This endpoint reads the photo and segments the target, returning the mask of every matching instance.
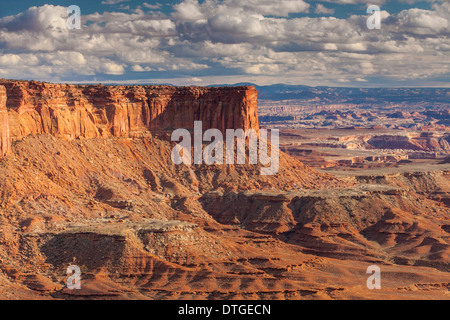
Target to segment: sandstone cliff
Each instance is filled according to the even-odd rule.
[[[9,152],[0,162],[0,299],[241,299],[361,299],[448,298],[449,275],[448,206],[449,193],[447,172],[431,175],[413,174],[385,179],[384,186],[356,186],[349,188],[349,183],[312,169],[280,152],[280,170],[275,176],[261,176],[259,165],[209,165],[176,166],[171,159],[171,142],[150,133],[182,127],[190,128],[194,120],[202,120],[204,128],[257,128],[256,92],[252,87],[229,88],[176,88],[168,86],[138,87],[75,86],[0,80],[6,88],[8,99],[0,88],[0,137],[2,153]],[[366,289],[367,265],[383,265],[383,290],[375,292]],[[82,290],[66,289],[67,266],[77,264],[82,271]],[[350,180],[350,184],[376,182],[384,178],[361,177]],[[9,148],[8,125],[14,145]]]
[[[0,156],[3,156],[10,151],[10,138],[9,129],[8,112],[6,106],[6,100],[7,100],[5,87],[0,86]]]
[[[228,87],[218,88],[155,86],[134,86],[70,85],[35,82],[0,80],[0,84],[7,88],[7,106],[11,140],[17,140],[29,135],[46,134],[69,140],[79,137],[89,138],[114,136],[119,137],[139,137],[147,135],[151,131],[157,131],[178,128],[192,128],[195,120],[203,120],[203,129],[216,128],[220,130],[241,128],[246,129],[253,128],[258,130],[257,101],[257,90],[253,87]],[[2,139],[6,139],[6,126],[2,125]],[[3,141],[2,151],[7,150],[7,142]]]

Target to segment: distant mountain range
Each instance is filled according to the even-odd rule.
[[[318,87],[313,87],[301,85],[294,85],[278,84],[263,86],[259,86],[252,83],[238,83],[231,85],[215,85],[212,87],[225,86],[235,86],[250,85],[255,86],[259,93],[259,100],[266,100],[278,101],[287,100],[297,100],[306,102],[314,99],[316,104],[342,103],[363,105],[366,104],[373,105],[374,103],[385,104],[422,104],[426,106],[431,106],[437,104],[441,106],[446,105],[450,107],[450,88],[361,88],[339,87],[328,87],[324,86]]]

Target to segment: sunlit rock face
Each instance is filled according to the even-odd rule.
[[[5,90],[2,91],[2,110],[8,110],[8,114],[11,140],[17,140],[32,134],[50,134],[57,137],[70,140],[79,137],[89,138],[114,136],[119,137],[139,137],[147,135],[152,131],[168,130],[178,128],[192,128],[195,120],[203,120],[203,129],[216,128],[222,131],[229,129],[258,129],[257,104],[257,92],[254,87],[213,88],[158,86],[85,86],[1,80],[0,84],[6,87],[7,102],[5,107]],[[2,136],[6,137],[7,126],[2,125]],[[8,149],[6,143],[1,152]]]
[[[8,114],[6,106],[6,90],[4,86],[0,86],[0,156],[4,156],[6,154],[10,151],[10,135],[8,118]]]

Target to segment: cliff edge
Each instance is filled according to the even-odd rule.
[[[6,89],[4,86],[0,86],[0,156],[6,155],[10,150],[11,145],[10,136],[8,116],[8,112],[6,106],[7,97],[6,94]]]
[[[0,80],[0,85],[5,88],[1,90],[2,144],[2,154],[9,149],[7,127],[4,123],[9,121],[10,138],[14,141],[29,135],[48,134],[68,140],[80,137],[89,138],[104,137],[143,137],[154,131],[162,131],[180,128],[192,129],[195,120],[202,120],[204,129],[217,128],[223,132],[227,129],[259,129],[257,110],[257,90],[253,87],[225,87],[219,88],[156,86],[118,86],[54,84],[31,81]]]

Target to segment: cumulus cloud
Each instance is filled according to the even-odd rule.
[[[444,33],[448,34],[449,28],[449,22],[448,18],[440,17],[438,12],[433,12],[428,10],[416,9],[414,8],[400,12],[397,18],[398,28],[407,32],[414,33],[420,35],[434,35]]]
[[[153,70],[152,68],[148,67],[143,67],[140,65],[136,65],[132,66],[132,71],[137,72],[148,72]]]
[[[335,10],[330,8],[328,8],[321,4],[317,4],[314,11],[317,14],[334,14]]]
[[[304,79],[310,83],[321,84],[365,82],[374,77],[390,79],[425,79],[449,74],[450,41],[448,37],[450,25],[450,1],[434,2],[429,10],[413,8],[394,14],[382,11],[382,30],[368,30],[366,26],[367,15],[353,15],[345,19],[334,17],[334,10],[320,3],[310,5],[302,0],[247,0],[204,0],[184,0],[173,6],[173,12],[169,16],[153,11],[161,8],[160,4],[143,3],[139,8],[130,12],[108,12],[83,15],[81,30],[68,30],[66,26],[67,7],[46,5],[29,9],[16,15],[0,18],[0,71],[3,77],[53,80],[90,79],[100,75],[116,77],[139,73],[160,73],[185,74],[188,80],[198,78],[206,82],[206,69],[212,75],[234,74],[251,79],[285,79]],[[323,1],[342,4],[364,3],[358,0]],[[307,15],[311,10],[325,16],[312,18]],[[120,1],[108,0],[106,4]],[[380,4],[384,1],[371,1]]]
[[[307,12],[310,6],[309,4],[302,0],[280,0],[276,1],[270,0],[249,0],[245,1],[235,0],[224,1],[224,6],[237,8],[241,7],[245,11],[264,15],[283,16],[287,16],[291,13]]]
[[[203,11],[202,7],[197,0],[186,0],[174,6],[175,12],[172,16],[178,21],[195,21],[204,19]],[[203,5],[204,9],[207,5]],[[205,3],[208,4],[209,6],[209,3]]]
[[[292,13],[307,12],[310,6],[308,3],[302,0],[280,0],[276,1],[270,0],[249,0],[245,1],[237,0],[224,0],[220,3],[212,0],[206,0],[201,4],[196,0],[186,0],[174,6],[175,12],[173,16],[178,20],[190,21],[203,20],[212,16],[231,16],[235,14],[240,16],[251,15],[268,15],[272,16],[285,17]]]
[[[67,17],[67,8],[58,6],[49,5],[45,5],[41,7],[32,7],[25,11],[14,16],[5,17],[0,19],[0,28],[13,32],[24,31],[39,33],[43,33],[49,35],[54,35],[58,33],[67,33],[66,19]]]
[[[111,61],[110,61],[103,63],[101,67],[103,72],[106,74],[115,75],[119,75],[124,73],[124,66]]]
[[[145,2],[144,1],[142,5],[146,8],[153,10],[161,9],[162,5],[161,3],[151,4]]]

